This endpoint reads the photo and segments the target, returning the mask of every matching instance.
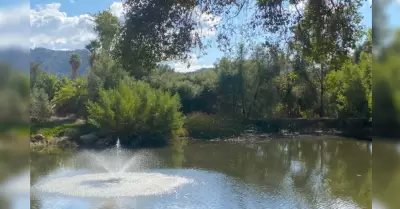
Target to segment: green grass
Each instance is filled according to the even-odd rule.
[[[75,137],[81,135],[87,134],[93,132],[97,130],[98,129],[89,124],[83,123],[76,123],[73,121],[69,120],[67,121],[61,121],[51,122],[36,124],[32,124],[30,130],[31,136],[38,134],[42,134],[46,137],[50,136],[53,137],[68,136]]]

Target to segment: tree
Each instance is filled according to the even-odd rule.
[[[97,100],[100,90],[104,89],[105,90],[116,88],[121,80],[129,74],[121,68],[123,67],[109,56],[106,52],[101,52],[103,53],[98,54],[97,60],[94,62],[93,66],[89,69],[87,77],[87,82],[88,93],[91,100]]]
[[[117,17],[112,14],[108,9],[104,11],[94,15],[94,20],[95,24],[94,31],[98,34],[99,38],[99,42],[93,43],[98,47],[97,43],[98,44],[100,43],[102,49],[107,52],[110,52],[113,48],[115,44],[116,39],[119,35],[119,31],[121,27],[120,23]]]
[[[95,40],[91,40],[85,47],[90,53],[90,67],[93,67],[93,65],[98,55],[100,48],[101,45],[99,41]]]
[[[80,67],[82,61],[80,55],[76,53],[72,53],[70,56],[69,62],[71,66],[71,80],[75,80],[78,74],[78,71]]]
[[[30,99],[31,97],[30,110],[30,114],[31,120],[39,122],[46,122],[48,118],[52,115],[52,109],[49,101],[48,96],[44,91],[43,89],[33,88],[31,94]]]
[[[325,111],[324,103],[325,93],[325,76],[332,70],[338,70],[348,57],[349,50],[355,47],[356,42],[361,38],[362,30],[360,23],[361,19],[357,9],[362,5],[360,0],[355,0],[348,3],[342,2],[311,0],[306,5],[303,17],[293,29],[295,37],[292,47],[299,51],[302,55],[307,58],[315,65],[314,69],[318,75],[318,82],[320,107],[319,116],[323,118]]]
[[[89,115],[88,122],[104,130],[112,132],[121,139],[121,143],[132,144],[138,143],[142,145],[163,145],[167,143],[178,135],[182,128],[183,122],[183,116],[179,111],[180,107],[179,96],[177,95],[172,96],[170,93],[160,90],[152,89],[147,83],[140,81],[136,82],[130,79],[123,79],[116,89],[102,90],[98,101],[88,101],[87,108]]]

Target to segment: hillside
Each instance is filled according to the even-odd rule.
[[[0,50],[0,62],[4,62],[12,66],[16,69],[29,73],[29,67],[30,61],[41,63],[41,68],[53,74],[58,75],[63,75],[70,76],[71,68],[69,62],[69,58],[71,53],[77,53],[81,55],[82,61],[81,67],[78,74],[82,75],[86,74],[87,70],[89,66],[89,53],[86,49],[81,49],[70,51],[53,50],[44,48],[36,48],[30,50],[30,55],[29,52],[17,49],[6,49]],[[214,69],[212,68],[203,68],[193,72],[188,72],[184,74],[195,74]]]
[[[21,71],[28,73],[30,64],[29,61],[30,56],[29,55],[29,51],[25,51],[21,49],[14,48],[10,48],[8,49],[1,49],[0,52],[0,62],[4,63],[11,66],[16,70]]]
[[[75,50],[71,51],[64,51],[54,50],[43,48],[34,48],[36,49],[31,49],[30,54],[30,60],[36,62],[41,63],[41,67],[45,70],[51,73],[58,75],[66,75],[66,76],[70,75],[71,69],[69,62],[69,58],[71,53],[76,53],[80,55],[82,59],[82,64],[78,74],[85,74],[87,69],[89,66],[89,52],[84,49]]]

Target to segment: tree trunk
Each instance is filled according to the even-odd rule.
[[[71,75],[71,80],[75,80],[77,76],[77,73],[78,69],[74,69],[73,67]]]
[[[324,93],[324,73],[323,66],[321,66],[321,72],[320,89],[320,110],[319,115],[321,118],[324,117],[324,99],[323,101]]]

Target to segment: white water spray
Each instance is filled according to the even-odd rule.
[[[57,193],[69,196],[92,197],[131,197],[138,196],[159,195],[174,192],[176,188],[191,182],[191,180],[175,175],[167,175],[159,173],[147,172],[142,172],[150,169],[150,165],[157,162],[155,156],[150,153],[143,150],[132,153],[122,148],[118,138],[114,148],[101,152],[91,152],[87,151],[76,155],[75,160],[78,167],[86,168],[90,167],[93,172],[85,174],[73,175],[67,175],[63,177],[43,179],[34,187],[39,191],[46,193]],[[101,170],[94,171],[97,169],[101,167]]]

